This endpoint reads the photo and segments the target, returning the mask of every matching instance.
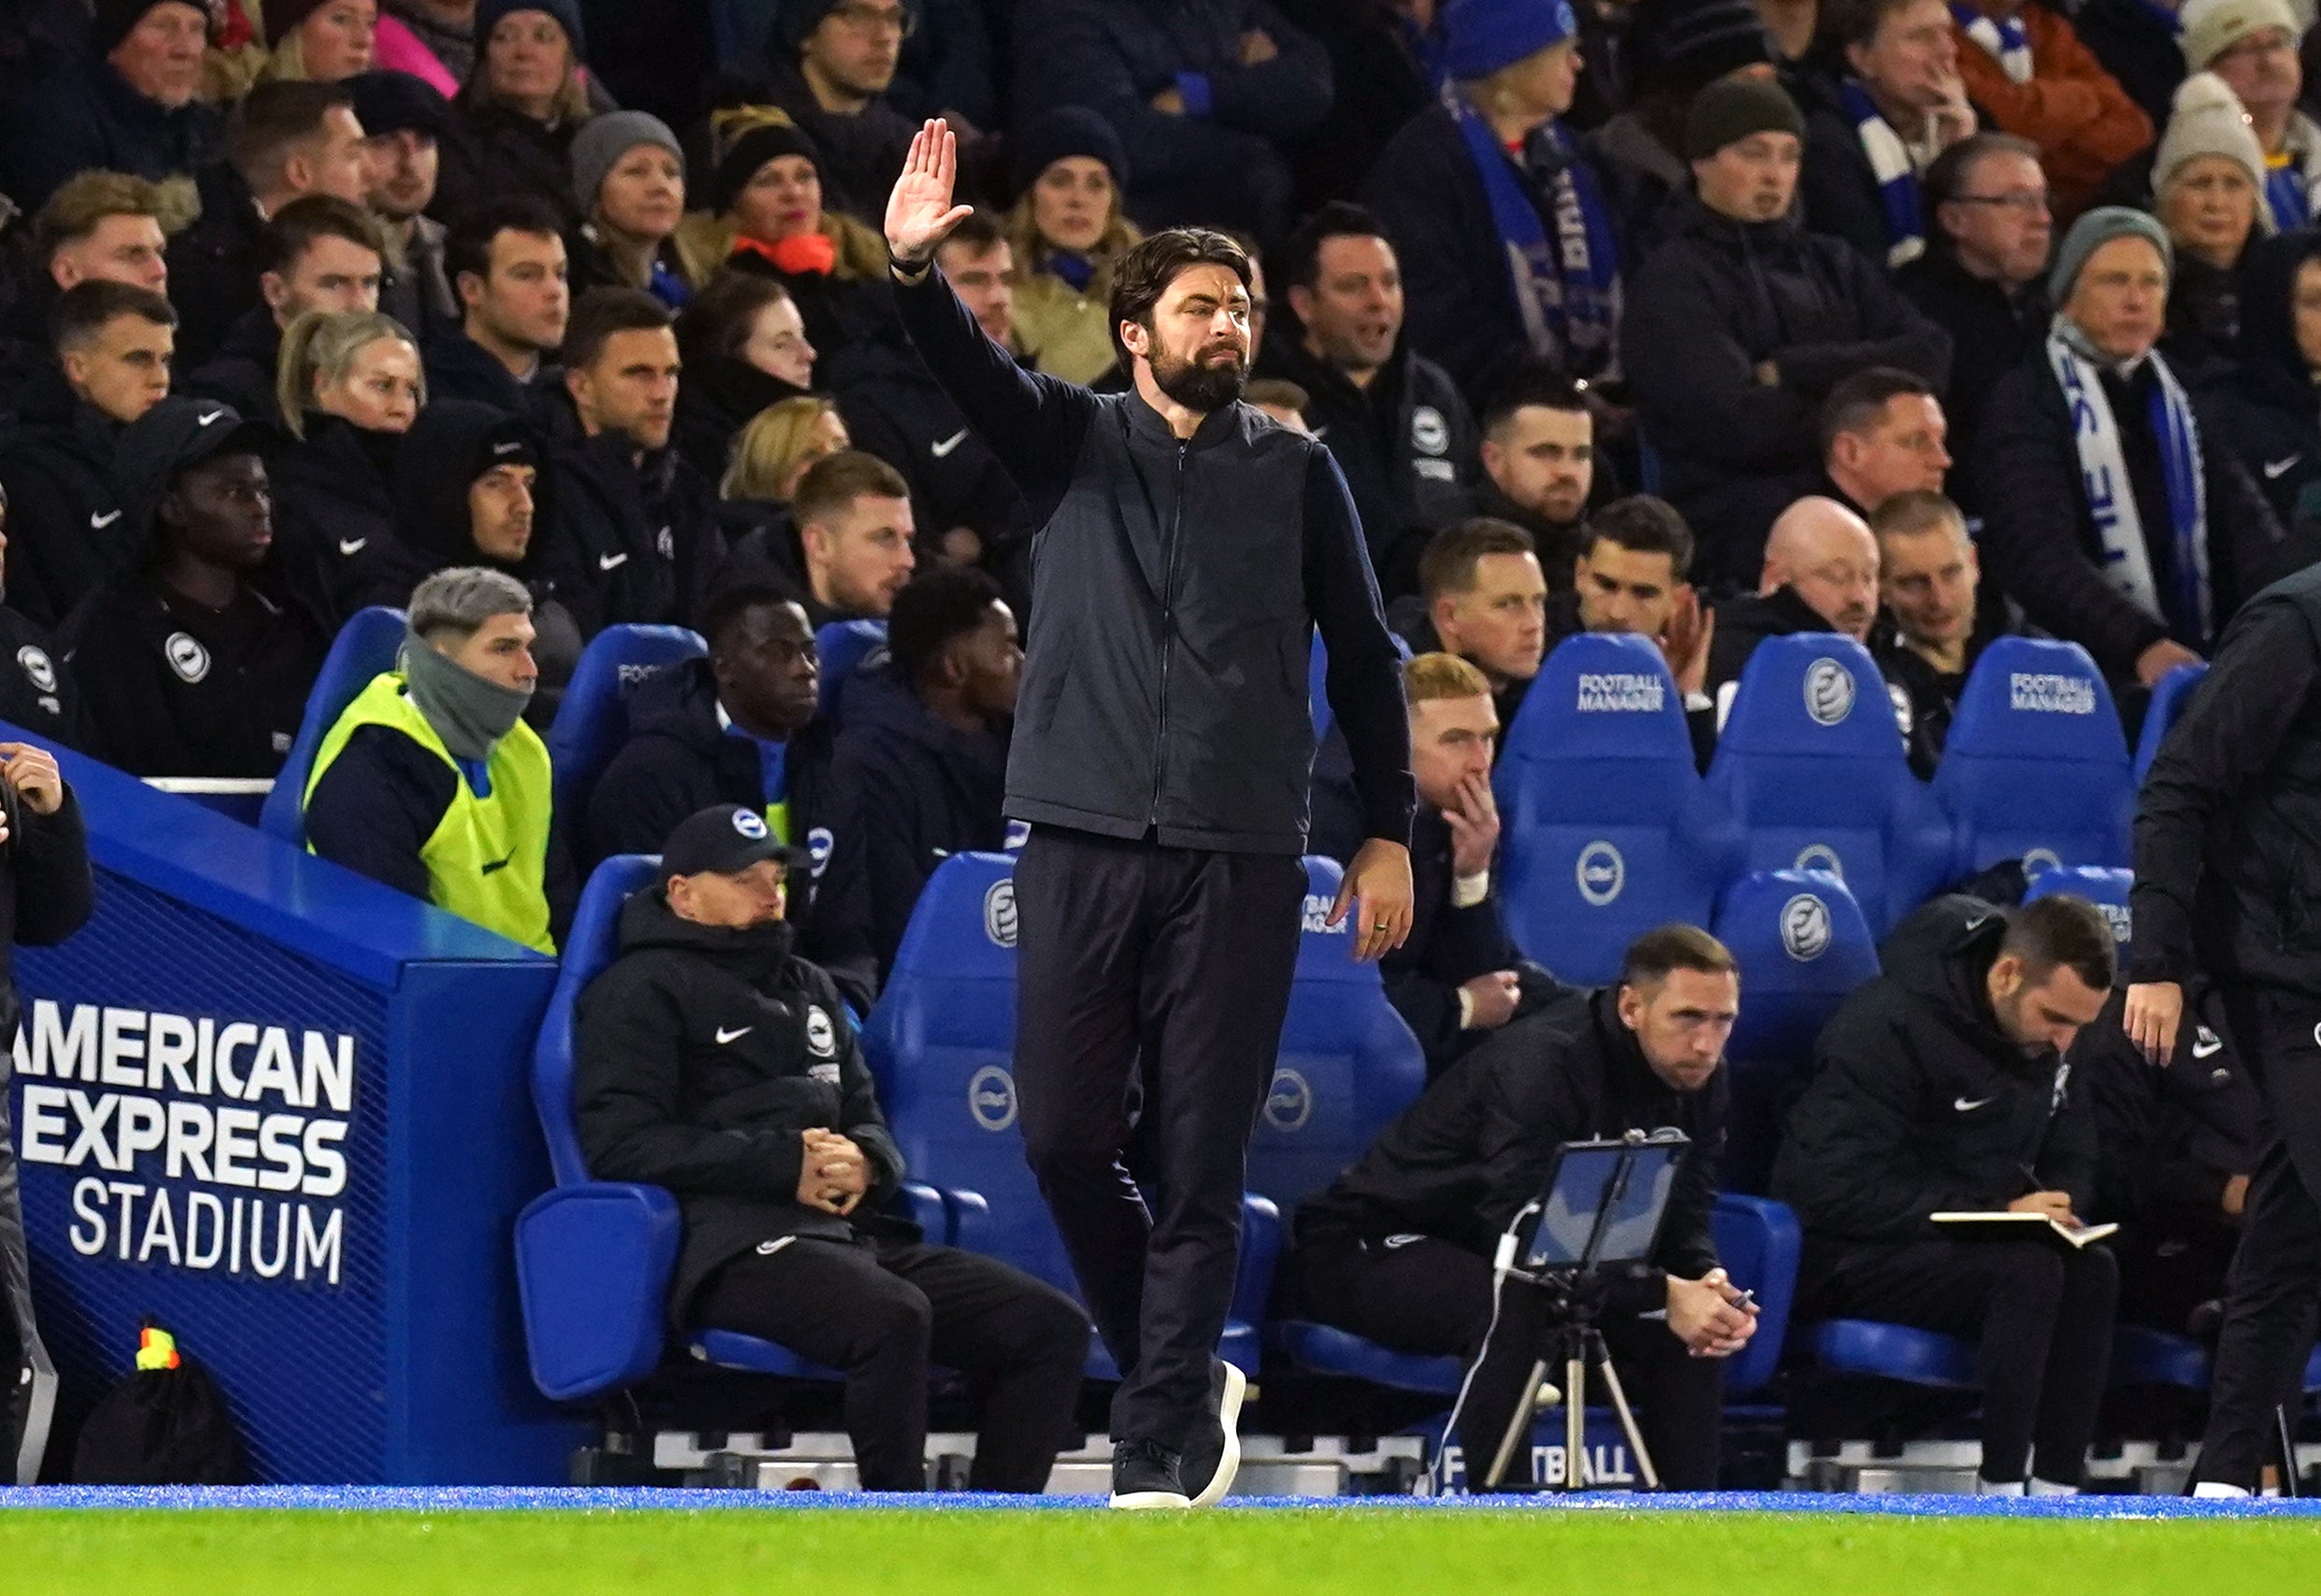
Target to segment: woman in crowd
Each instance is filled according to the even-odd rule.
[[[810,137],[777,108],[743,106],[712,114],[712,142],[718,152],[706,213],[695,213],[678,229],[677,247],[690,281],[698,288],[727,266],[771,278],[786,289],[799,308],[809,340],[826,355],[873,333],[891,318],[885,285],[887,260],[884,239],[855,219],[826,207],[820,175],[820,154]]]
[[[575,137],[572,148],[572,198],[586,219],[568,240],[569,281],[575,296],[595,287],[619,286],[646,291],[674,310],[682,308],[691,296],[671,238],[684,217],[685,178],[682,150],[667,124],[642,111],[619,111],[592,117]]]
[[[850,448],[849,434],[834,402],[807,396],[784,400],[761,411],[733,440],[731,463],[721,477],[719,520],[731,549],[714,585],[720,588],[744,580],[774,580],[803,590],[804,559],[789,504],[801,478],[817,461]]]
[[[1006,221],[1018,275],[1012,309],[1017,346],[1041,371],[1070,381],[1092,384],[1117,363],[1107,312],[1113,264],[1141,237],[1121,209],[1127,164],[1119,138],[1099,115],[1083,107],[1064,107],[1046,112],[1028,124],[1018,142],[1017,167],[1023,191]]]
[[[443,143],[435,211],[449,217],[513,190],[536,193],[576,226],[570,150],[577,131],[595,109],[580,71],[586,39],[577,0],[481,0],[476,8],[477,58],[474,69],[454,99],[457,121],[452,135]]]
[[[291,593],[326,633],[334,633],[363,601],[376,571],[393,557],[392,476],[401,446],[425,404],[424,376],[414,338],[397,321],[377,313],[306,314],[297,318],[284,335],[278,376],[278,399],[283,423],[295,441],[276,454],[271,468],[275,501],[276,561]]]
[[[377,25],[375,64],[381,69],[400,71],[423,79],[448,99],[453,97],[474,64],[476,0],[382,0],[383,11]]]
[[[2216,375],[2203,390],[2224,440],[2269,498],[2284,528],[2310,527],[2321,518],[2321,499],[2308,506],[2305,496],[2321,483],[2321,231],[2305,226],[2252,245],[2243,262],[2241,315],[2243,359]]]
[[[275,45],[259,77],[262,80],[278,78],[339,81],[373,68],[379,22],[377,0],[267,0],[263,11],[266,33]]]
[[[2265,160],[2239,101],[2222,79],[2207,72],[2189,77],[2176,93],[2174,113],[2160,142],[2153,171],[2154,211],[2170,236],[2175,258],[2161,349],[2183,380],[2194,382],[2222,370],[2238,358],[2242,333],[2242,262],[2251,237],[2274,231],[2265,192]]]
[[[806,335],[798,306],[779,282],[759,274],[728,270],[711,278],[678,321],[677,335],[685,367],[677,401],[676,439],[680,454],[694,470],[712,482],[724,478],[736,438],[745,426],[771,406],[805,396],[811,389],[818,351]]]

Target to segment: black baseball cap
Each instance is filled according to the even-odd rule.
[[[760,862],[773,859],[788,864],[790,849],[776,837],[762,814],[744,805],[721,805],[694,813],[673,831],[662,849],[660,878],[664,887],[672,877],[707,874],[733,876]]]
[[[440,141],[453,124],[450,102],[431,84],[406,72],[380,69],[361,73],[347,80],[353,96],[355,113],[366,137],[377,137],[402,131],[419,132]]]
[[[150,526],[152,515],[182,473],[211,460],[230,454],[265,455],[274,442],[272,434],[222,402],[174,394],[159,401],[147,413],[122,430],[115,448],[113,478],[122,505],[140,535]]]

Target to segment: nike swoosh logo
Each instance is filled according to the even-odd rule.
[[[626,552],[617,554],[601,556],[598,562],[601,571],[609,572],[626,562],[630,558]]]
[[[748,1034],[753,1030],[755,1026],[746,1026],[729,1031],[720,1027],[716,1031],[716,1040],[719,1045],[727,1045]]]
[[[92,529],[101,530],[120,520],[122,513],[119,508],[105,514],[91,514],[90,522]]]
[[[516,452],[527,447],[521,440],[507,440],[492,445],[492,453],[496,456],[502,456]]]
[[[198,427],[206,428],[223,418],[226,412],[221,409],[197,417],[196,421]]]
[[[512,862],[513,854],[497,861],[488,862],[481,866],[480,875],[488,876],[505,868]]]
[[[359,552],[367,546],[367,538],[349,540],[341,540],[338,545],[338,550],[343,557],[350,557]]]
[[[2286,472],[2301,459],[2301,454],[2291,456],[2278,462],[2263,462],[2263,473],[2268,479],[2275,479]]]
[[[1996,1101],[1996,1095],[1975,1100],[1960,1097],[1954,1101],[1954,1110],[1961,1114],[1972,1112]]]
[[[963,428],[949,438],[933,443],[931,447],[931,451],[935,459],[945,459],[959,447],[969,435],[968,429]]]
[[[2223,1044],[2220,1039],[2214,1039],[2204,1042],[2195,1040],[2191,1049],[2191,1056],[2195,1061],[2205,1060],[2214,1056],[2222,1050]]]

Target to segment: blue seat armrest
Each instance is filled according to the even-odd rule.
[[[1726,1389],[1730,1396],[1753,1394],[1770,1383],[1780,1363],[1794,1302],[1802,1235],[1793,1212],[1775,1200],[1721,1191],[1716,1199],[1715,1224],[1720,1234],[1733,1233],[1753,1244],[1753,1267],[1734,1268],[1735,1258],[1725,1261],[1736,1284],[1754,1292],[1759,1313],[1757,1330],[1748,1344],[1727,1368]]]
[[[532,1201],[518,1217],[515,1236],[519,1292],[533,1377],[544,1395],[557,1401],[580,1401],[635,1383],[658,1366],[663,1347],[665,1302],[682,1231],[677,1203],[663,1188],[632,1183],[589,1182],[557,1188]]]
[[[997,1237],[989,1202],[982,1194],[972,1190],[951,1190],[944,1192],[951,1218],[951,1245],[963,1250],[985,1254],[992,1253]]]
[[[1231,1317],[1251,1326],[1262,1324],[1266,1318],[1275,1272],[1283,1247],[1283,1225],[1278,1205],[1261,1194],[1244,1192],[1241,1245]]]
[[[951,1207],[944,1193],[923,1183],[906,1180],[900,1184],[900,1196],[907,1216],[921,1231],[925,1241],[932,1245],[952,1245],[955,1227]]]

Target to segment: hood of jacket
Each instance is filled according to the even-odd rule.
[[[786,921],[774,921],[742,929],[705,925],[682,919],[669,906],[663,891],[657,884],[632,894],[623,906],[619,922],[619,947],[622,955],[649,948],[675,951],[710,959],[748,977],[770,974],[790,956],[794,944],[795,929]]]
[[[1989,1059],[2016,1067],[2027,1065],[2032,1057],[2001,1032],[1991,1005],[1986,982],[2008,927],[2003,910],[1980,899],[1951,893],[1908,916],[1880,950],[1883,974],[1897,986],[1941,1013],[1953,1031]]]
[[[2262,373],[2267,392],[2301,393],[2306,404],[2321,408],[2312,369],[2299,347],[2295,334],[2294,294],[2297,278],[2305,262],[2321,256],[2321,231],[2304,227],[2255,242],[2243,257],[2240,309],[2243,370],[2253,377]]]
[[[491,469],[501,452],[540,465],[543,444],[528,421],[480,403],[444,398],[425,405],[397,452],[392,488],[397,537],[408,546],[449,565],[480,564],[525,575],[534,567],[548,524],[545,495],[546,471],[535,477],[534,534],[523,559],[513,563],[485,555],[475,544],[468,495],[474,482]]]

